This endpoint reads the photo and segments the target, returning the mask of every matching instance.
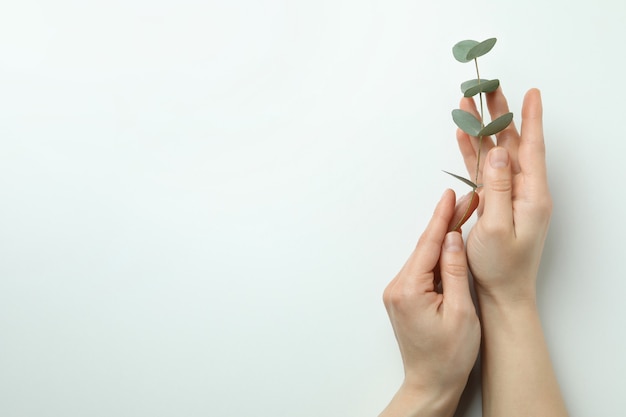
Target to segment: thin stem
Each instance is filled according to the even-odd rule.
[[[479,172],[480,159],[481,155],[482,141],[483,137],[481,135],[478,139],[478,143],[477,160],[475,174],[475,183],[478,184]],[[480,117],[481,127],[485,128],[484,127],[484,110],[482,92],[479,93],[480,109]],[[477,61],[477,58],[474,59],[477,77],[478,84],[479,86],[481,81],[480,74]]]
[[[484,116],[483,103],[482,92],[479,93],[480,108],[481,126],[484,127]],[[480,85],[481,80],[477,61],[477,58],[474,59],[475,65],[478,85]]]
[[[478,137],[478,145],[477,158],[475,174],[475,178],[474,183],[478,185],[479,173],[479,169],[481,153],[482,144],[483,136],[479,136],[481,137]]]

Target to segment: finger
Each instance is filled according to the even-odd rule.
[[[432,273],[439,259],[441,248],[449,223],[454,212],[455,193],[451,190],[446,190],[436,207],[432,217],[429,223],[420,238],[415,249],[407,261],[401,274],[402,278],[426,280],[430,276],[431,283],[423,282],[425,284],[432,284]]]
[[[449,232],[445,237],[442,249],[440,263],[441,279],[444,298],[444,306],[453,306],[457,307],[466,306],[472,303],[469,286],[467,260],[462,237],[460,233],[456,232]]]
[[[453,216],[448,226],[448,232],[454,231],[462,233],[461,227],[471,216],[476,209],[479,199],[478,194],[474,192],[470,192],[457,200]],[[434,282],[436,289],[440,292],[440,285],[441,277],[439,264],[437,264],[434,269]]]
[[[460,129],[457,129],[456,135],[458,146],[464,161],[466,169],[470,177],[470,178],[474,179],[476,176],[476,161],[477,157],[476,152],[472,143],[473,139],[466,133]]]
[[[512,189],[512,177],[510,160],[507,150],[502,147],[496,147],[489,152],[485,166],[484,176],[483,195],[482,197],[484,205],[482,216],[480,220],[483,227],[487,227],[491,231],[499,233],[513,233]]]
[[[545,157],[545,145],[543,132],[542,113],[542,104],[540,91],[536,89],[531,89],[527,93],[524,99],[522,111],[522,132],[520,143],[519,155],[521,170],[525,178],[533,190],[540,192],[547,190],[547,181]]]
[[[519,135],[513,121],[503,130],[496,134],[497,141],[497,145],[506,148],[509,153],[513,172],[514,175],[520,172],[518,160]],[[492,93],[487,94],[487,104],[492,121],[509,112],[509,107],[506,99],[500,86],[497,90]]]
[[[456,231],[460,232],[462,226],[471,216],[477,207],[479,201],[478,194],[472,191],[459,199],[456,204],[454,214],[448,228],[448,231]]]

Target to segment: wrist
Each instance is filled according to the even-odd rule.
[[[393,398],[385,410],[378,417],[451,417],[455,412],[462,390],[452,389],[438,389],[434,387],[424,388],[411,385],[405,381]]]
[[[532,308],[536,308],[536,299],[535,278],[531,279],[520,279],[517,281],[523,281],[525,285],[511,285],[511,282],[498,286],[484,286],[475,281],[475,289],[477,300],[481,309],[485,308],[498,309],[502,309],[506,310],[512,308],[517,309]]]
[[[519,325],[522,325],[530,320],[534,321],[539,315],[535,296],[521,297],[503,297],[481,294],[476,293],[479,306],[481,319],[481,324],[483,328],[483,336],[485,336],[485,330],[494,330],[501,327],[507,331],[515,331],[520,329]]]

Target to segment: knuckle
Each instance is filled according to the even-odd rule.
[[[484,233],[492,238],[492,239],[497,238],[503,238],[507,236],[511,233],[512,228],[508,226],[501,222],[488,221],[483,223],[482,226]]]
[[[405,286],[400,286],[396,285],[392,287],[388,286],[385,290],[383,294],[383,299],[384,303],[387,308],[396,308],[405,304],[409,300],[413,298],[413,291]]]
[[[391,296],[393,285],[393,280],[385,289],[383,292],[383,302],[386,307],[389,307],[391,304]]]
[[[386,307],[389,307],[392,303],[392,290],[389,285],[384,291],[383,294],[383,302]]]
[[[509,242],[509,238],[513,236],[514,235],[513,228],[506,227],[501,225],[502,226],[494,227],[491,232],[491,235],[494,240],[498,242]]]
[[[450,263],[445,265],[445,273],[454,278],[464,278],[464,280],[467,276],[467,269],[466,265],[459,263]]]
[[[511,192],[512,188],[512,180],[509,178],[494,178],[496,179],[492,179],[489,183],[489,189],[496,192]]]

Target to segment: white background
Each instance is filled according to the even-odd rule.
[[[498,37],[498,45],[480,62],[483,77],[499,78],[517,116],[525,90],[537,86],[543,91],[549,171],[555,207],[538,290],[541,312],[556,371],[572,416],[614,416],[626,414],[626,302],[624,183],[626,176],[624,127],[626,8],[624,1],[496,1],[268,0],[246,1],[138,0],[88,1],[2,0],[0,7],[0,413],[3,417],[194,416],[374,416],[383,409],[402,380],[400,357],[381,299],[382,290],[406,259],[445,187],[467,190],[440,170],[464,173],[449,112],[459,103],[459,83],[473,77],[473,67],[455,62],[450,47],[460,39]],[[480,416],[480,394],[474,379],[457,415]]]

